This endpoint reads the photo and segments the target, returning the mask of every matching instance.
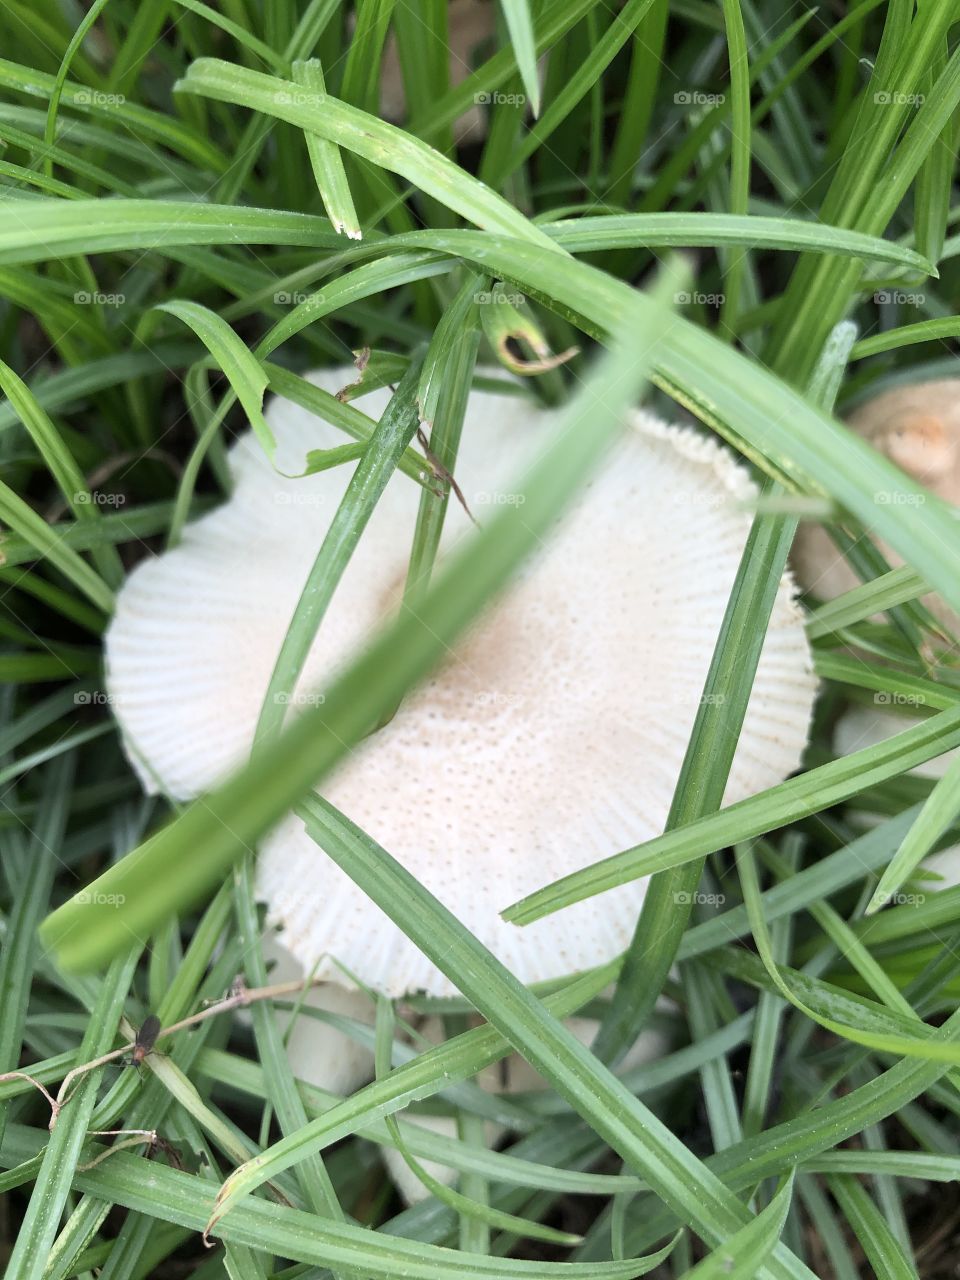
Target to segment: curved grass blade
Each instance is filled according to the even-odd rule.
[[[333,97],[312,95],[307,103],[295,84],[216,59],[202,58],[193,63],[175,89],[245,106],[281,119],[347,149],[371,163],[398,174],[480,228],[510,235],[521,235],[546,248],[556,249],[552,241],[492,190],[437,151],[402,130]]]
[[[260,363],[226,322],[218,315],[198,303],[182,300],[159,303],[153,310],[168,313],[185,323],[205,345],[226,377],[246,413],[249,422],[266,453],[272,459],[276,446],[275,438],[263,415],[263,397],[269,380]]]
[[[934,848],[938,840],[951,826],[960,812],[960,756],[951,761],[945,773],[937,780],[931,793],[894,858],[884,871],[879,883],[865,910],[865,914],[869,916],[889,904],[905,881]]]

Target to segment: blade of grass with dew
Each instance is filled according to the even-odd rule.
[[[311,166],[326,211],[335,231],[357,240],[363,238],[341,155],[337,146],[311,133],[305,133],[305,138]],[[324,96],[326,91],[322,68],[318,58],[293,62],[291,72],[293,79],[307,91],[314,91]]]
[[[821,901],[810,904],[809,911],[839,952],[864,979],[877,998],[888,1007],[913,1018],[914,1011],[911,1005],[847,922],[826,902]],[[795,873],[794,867],[767,845],[760,843],[758,847],[760,856],[782,881]],[[786,965],[788,959],[773,955],[778,964]]]
[[[793,217],[774,217],[765,215],[667,211],[652,213],[594,215],[537,224],[570,252],[599,251],[642,246],[764,248],[821,253],[889,262],[935,275],[935,265],[911,248],[875,235]]]
[[[597,459],[602,443],[613,439],[623,407],[635,398],[668,314],[664,297],[674,294],[680,271],[675,266],[660,280],[656,305],[640,320],[637,308],[630,308],[629,348],[618,347],[600,366],[564,416],[568,430],[558,431],[556,444],[542,458],[528,479],[522,518],[517,507],[503,510],[451,562],[423,601],[417,618],[406,612],[386,629],[328,691],[324,706],[308,709],[258,760],[244,768],[97,880],[98,893],[123,893],[120,906],[100,909],[97,902],[69,901],[43,923],[41,936],[66,968],[96,966],[121,945],[129,929],[146,931],[208,891],[230,864],[300,798],[416,681],[421,680],[471,619],[533,549]]]
[[[746,844],[737,844],[736,860],[755,943],[764,969],[775,988],[791,1005],[826,1029],[855,1043],[885,1052],[960,1064],[960,1045],[939,1043],[930,1027],[917,1023],[929,1036],[900,1035],[886,1024],[899,1025],[905,1021],[900,1015],[876,1007],[870,1012],[865,1005],[862,1016],[858,1005],[849,1003],[829,992],[824,984],[792,974],[778,966],[773,956],[768,928],[759,905],[759,887],[751,849]],[[826,991],[826,998],[817,1006],[806,994]],[[912,1019],[906,1017],[905,1024],[909,1029]],[[831,1005],[837,1007],[835,1017]]]
[[[536,44],[533,19],[529,0],[499,0],[505,18],[510,39],[509,43],[520,74],[532,114],[536,118],[540,113],[540,89],[537,66]]]

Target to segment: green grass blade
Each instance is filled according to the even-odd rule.
[[[306,133],[305,138],[312,169],[324,206],[335,231],[357,241],[363,237],[339,148],[312,133]],[[307,91],[325,95],[325,83],[320,62],[316,58],[292,63],[292,78]]]
[[[906,880],[932,850],[941,836],[954,822],[960,810],[960,792],[957,787],[960,780],[960,756],[949,763],[945,773],[937,782],[896,855],[885,870],[866,908],[866,915],[873,914],[894,899]]]

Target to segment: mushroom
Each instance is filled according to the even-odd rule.
[[[630,883],[521,930],[500,919],[503,907],[545,883],[662,832],[747,532],[754,488],[744,468],[716,441],[637,411],[618,445],[540,551],[423,685],[410,693],[390,722],[363,742],[322,784],[324,796],[392,853],[525,983],[538,982],[603,964],[627,947],[644,896],[645,881]],[[186,800],[208,790],[248,756],[274,662],[313,560],[348,481],[344,467],[296,478],[308,451],[340,442],[335,428],[287,400],[274,399],[267,416],[277,442],[274,468],[251,433],[240,438],[228,455],[235,486],[231,499],[187,527],[181,545],[136,567],[122,587],[106,641],[106,680],[128,754],[146,789]],[[262,840],[257,885],[281,944],[303,972],[346,986],[343,969],[385,996],[452,994],[455,987],[309,838],[301,820],[291,814]],[[398,472],[388,484],[342,578],[288,703],[291,715],[322,702],[325,685],[399,602],[422,488]],[[796,769],[804,749],[816,684],[792,581],[786,575],[780,585],[725,798],[727,804],[772,786]],[[558,413],[537,408],[515,383],[500,392],[472,392],[455,474],[467,505],[481,523],[493,507],[524,500],[512,485],[521,465],[557,431]],[[440,555],[472,530],[465,510],[450,499]],[[355,379],[353,369],[311,375],[329,393]],[[389,398],[382,389],[361,396],[360,407],[377,417]],[[299,1069],[316,1080],[324,1065],[295,1049]]]
[[[908,474],[952,505],[960,505],[960,379],[944,379],[894,388],[866,401],[849,416],[849,425]],[[797,577],[804,589],[827,601],[859,585],[859,579],[821,525],[809,523],[800,527],[793,551],[793,562]],[[954,628],[960,625],[960,619],[935,595],[925,600],[936,617]],[[902,558],[885,543],[878,544],[891,565],[903,564]],[[890,495],[876,494],[878,504],[888,500]]]

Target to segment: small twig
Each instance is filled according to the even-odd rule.
[[[121,1142],[116,1143],[100,1153],[92,1160],[86,1163],[77,1165],[77,1172],[88,1171],[117,1152],[129,1147],[137,1146],[145,1142],[152,1148],[158,1141],[156,1130],[114,1130],[112,1131],[90,1131],[89,1136],[131,1135]]]
[[[196,1025],[210,1018],[239,1007],[246,1007],[255,1002],[298,993],[310,987],[323,984],[326,979],[315,978],[308,980],[295,980],[253,989],[247,989],[240,978],[234,982],[229,994],[206,1008],[162,1029],[157,1033],[156,1040]],[[111,1052],[75,1067],[63,1078],[57,1099],[53,1099],[44,1087],[27,1076],[44,1094],[51,1106],[50,1130],[54,1128],[60,1112],[74,1094],[67,1091],[74,1080],[90,1071],[115,1061],[132,1051],[136,1043],[135,1039]],[[22,1072],[9,1074],[24,1076]]]
[[[418,442],[435,477],[448,484],[460,503],[468,517],[476,528],[480,528],[479,524],[471,512],[460,487],[453,475],[440,461],[430,448],[426,435],[422,428],[418,426],[416,434]]]
[[[60,1105],[41,1082],[27,1073],[19,1070],[16,1070],[0,1074],[0,1082],[17,1078],[26,1080],[44,1095],[54,1114],[58,1111]]]

